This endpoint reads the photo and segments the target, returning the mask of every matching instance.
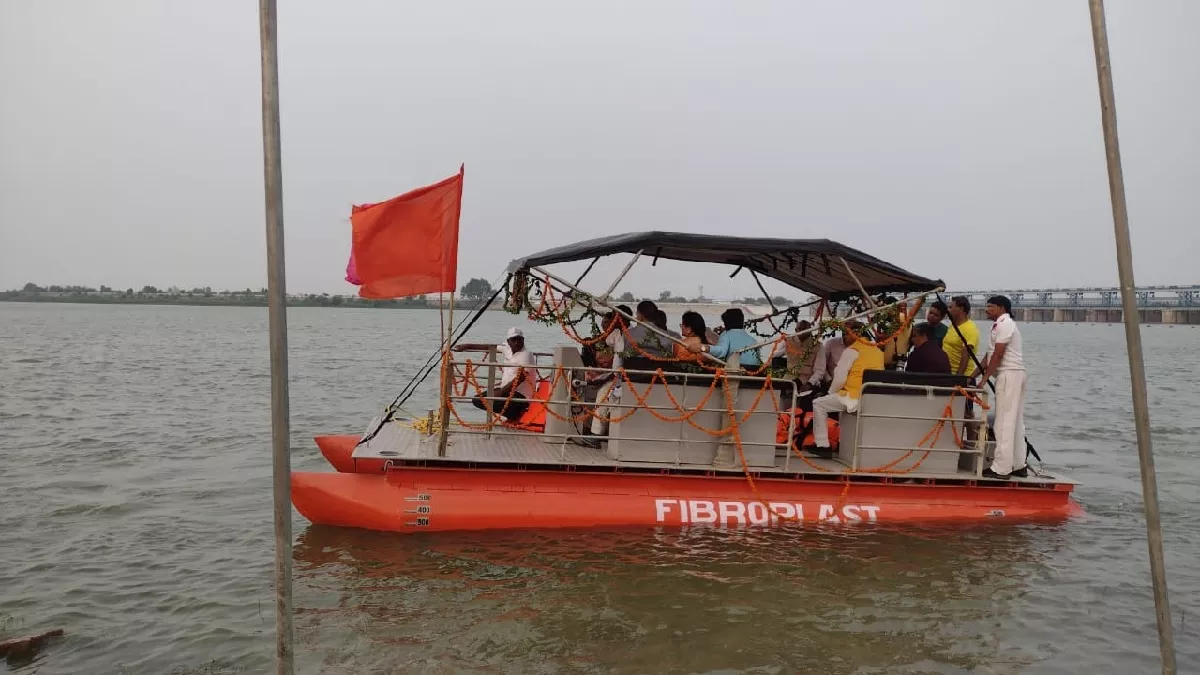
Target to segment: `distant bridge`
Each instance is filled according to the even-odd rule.
[[[1020,321],[1097,322],[1120,322],[1122,318],[1122,303],[1119,289],[1114,287],[1087,287],[1079,288],[1002,290],[990,291],[951,291],[942,296],[964,295],[968,297],[972,306],[972,315],[981,318],[986,299],[994,295],[1004,295],[1012,301],[1014,317]],[[1140,320],[1144,323],[1200,324],[1200,285],[1185,286],[1154,286],[1138,287],[1135,292]]]

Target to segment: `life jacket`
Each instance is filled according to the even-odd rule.
[[[836,392],[840,395],[853,399],[860,399],[863,383],[863,373],[867,370],[884,370],[884,354],[879,348],[861,341],[857,341],[846,348],[854,350],[859,353],[853,364],[842,389]]]
[[[810,411],[806,412],[799,408],[792,408],[790,416],[787,412],[779,414],[777,424],[776,445],[788,445],[787,437],[790,419],[795,417],[795,431],[797,438],[796,447],[799,449],[814,444],[814,436],[811,430],[814,414]],[[840,437],[840,426],[837,420],[827,418],[826,422],[831,447],[837,447]]]
[[[517,422],[501,421],[502,426],[526,431],[543,432],[545,427],[547,412],[546,408],[551,394],[551,380],[542,379],[537,384],[534,391],[534,395],[526,410]]]

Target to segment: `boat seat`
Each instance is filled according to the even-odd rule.
[[[901,472],[918,469],[925,474],[957,475],[962,454],[971,455],[972,449],[958,447],[953,430],[947,424],[936,437],[934,448],[956,452],[926,452],[911,450],[928,437],[951,397],[948,388],[968,385],[968,378],[964,376],[873,370],[864,373],[862,397],[857,413],[840,413],[841,442],[838,448],[839,460],[857,470],[885,467],[888,472]],[[957,395],[953,400],[952,417],[964,418],[965,398]],[[937,392],[924,387],[940,387]]]
[[[502,426],[520,430],[542,433],[545,428],[547,413],[547,404],[551,395],[551,380],[543,379],[538,382],[534,390],[534,396],[527,409],[516,422],[502,421]]]

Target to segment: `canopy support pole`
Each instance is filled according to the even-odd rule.
[[[276,0],[259,0],[266,245],[267,254],[271,396],[274,537],[275,541],[274,572],[276,635],[276,674],[291,675],[294,670],[292,599],[292,536],[290,478],[290,419],[288,381],[286,298],[278,71]]]
[[[756,284],[766,300],[771,310],[771,317],[780,312],[775,306],[769,293],[754,270],[750,270],[751,275]]]
[[[455,292],[452,288],[449,298],[447,328],[443,350],[442,378],[440,390],[440,403],[439,414],[440,426],[438,446],[438,457],[445,457],[448,443],[449,417],[449,400],[451,380],[453,373],[450,356],[453,340],[455,296]]]
[[[581,284],[584,278],[590,273],[594,266],[602,257],[598,256],[593,258],[584,271],[577,279],[575,283],[577,286]]]
[[[1133,408],[1147,531],[1147,537],[1163,675],[1176,674],[1176,659],[1166,576],[1161,523],[1151,439],[1145,372],[1137,308],[1127,207],[1119,145],[1115,106],[1115,97],[1103,0],[1089,0],[1090,15],[1101,106],[1102,120],[1122,305],[1130,371]]]
[[[643,250],[639,250],[623,269],[600,298],[601,300],[606,301],[616,289],[620,282],[621,282],[643,254]]]
[[[861,295],[864,299],[869,307],[873,309],[877,308],[876,304],[869,294],[866,291],[862,283],[852,270],[848,263],[843,256],[838,256],[838,257],[848,274],[855,283],[859,290]]]

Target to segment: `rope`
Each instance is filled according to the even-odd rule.
[[[457,333],[449,343],[443,337],[438,349],[417,372],[386,409],[379,423],[374,430],[363,436],[355,447],[369,442],[375,438],[384,425],[393,420],[395,414],[407,401],[432,372],[437,369],[445,355],[478,321],[508,284],[508,279],[497,288],[485,303],[472,314],[465,315],[460,321]]]

